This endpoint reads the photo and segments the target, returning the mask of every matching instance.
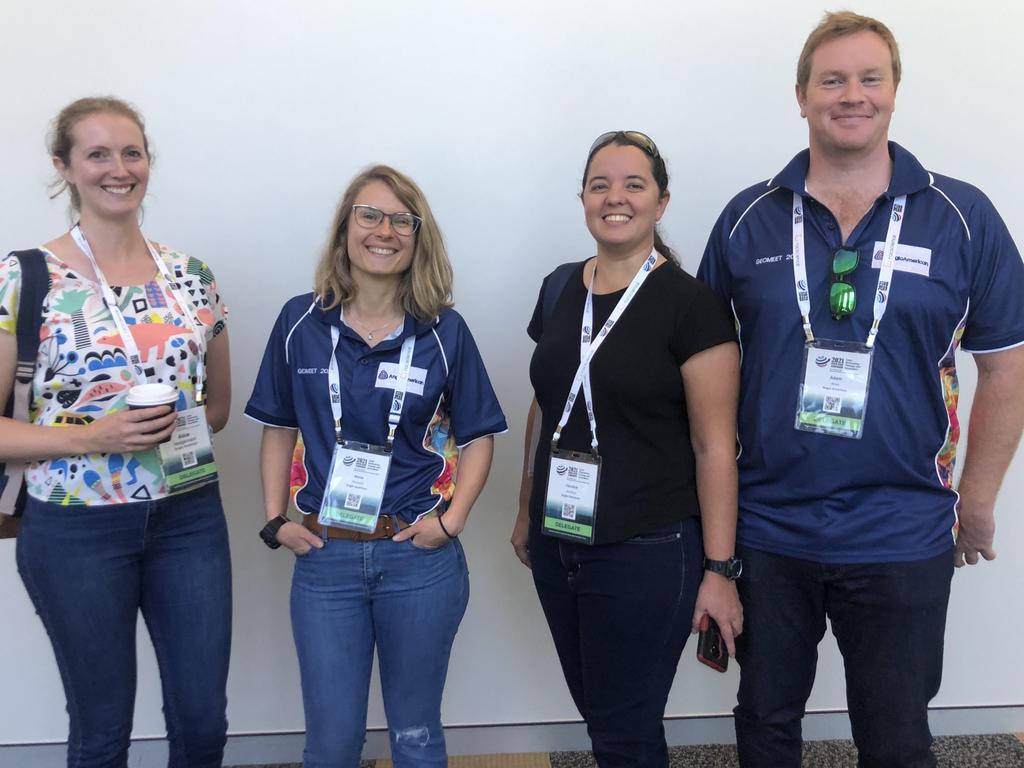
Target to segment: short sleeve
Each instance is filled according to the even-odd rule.
[[[17,311],[20,292],[21,274],[20,261],[15,257],[9,255],[0,262],[0,331],[13,335],[16,334]]]
[[[228,311],[221,296],[215,276],[209,266],[200,260],[192,257],[186,257],[185,266],[185,276],[186,288],[189,279],[198,278],[203,295],[204,304],[198,307],[201,319],[206,323],[206,339],[208,343],[225,328]],[[209,312],[211,316],[203,317],[205,312]]]
[[[209,341],[225,329],[228,312],[228,309],[219,291],[216,279],[211,279],[210,283],[205,286],[206,294],[210,304],[210,308],[213,313],[214,321],[212,328],[208,336],[207,341]]]
[[[482,437],[507,431],[507,423],[488,376],[481,356],[468,327],[459,315],[447,319],[458,321],[459,327],[455,339],[455,350],[449,361],[450,367],[448,383],[449,407],[453,434],[459,448]]]
[[[962,345],[967,352],[991,352],[1024,343],[1024,302],[1020,301],[1024,293],[1024,264],[1004,222],[988,199],[982,195],[980,200],[973,208],[969,217],[973,266],[970,303]]]
[[[294,405],[291,373],[287,358],[286,344],[289,326],[286,306],[279,315],[270,335],[252,393],[244,411],[247,416],[265,425],[287,428],[299,428]]]
[[[729,213],[730,208],[726,208],[720,216],[711,233],[696,274],[697,279],[704,283],[728,302],[731,292],[731,284],[729,271],[727,265],[727,257],[730,233],[732,228],[731,217]]]
[[[535,309],[527,330],[531,339],[537,342],[543,334],[544,316],[554,314],[555,307],[561,299],[570,280],[574,279],[578,272],[581,272],[586,261],[563,263],[546,276],[542,284]]]
[[[534,342],[538,342],[543,332],[543,309],[545,289],[550,276],[548,276],[543,281],[532,316],[527,327],[527,332],[529,336]]]
[[[677,323],[671,344],[678,365],[682,365],[693,355],[724,343],[733,342],[737,340],[734,320],[729,313],[723,299],[705,284],[694,281],[692,295],[686,309],[677,315]]]

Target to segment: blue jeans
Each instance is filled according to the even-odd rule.
[[[738,587],[744,610],[744,631],[737,641],[737,658],[742,669],[735,719],[740,764],[745,768],[797,768],[801,763],[801,721],[815,676],[818,644],[824,633],[827,616],[844,660],[849,714],[861,768],[931,768],[935,766],[926,707],[940,688],[945,621],[953,568],[951,551],[923,561],[872,564],[828,565],[738,547],[745,566]]]
[[[219,768],[226,739],[226,685],[231,635],[231,580],[227,530],[216,483],[184,494],[152,501],[84,507],[62,506],[29,498],[17,543],[17,566],[29,595],[51,639],[65,691],[70,722],[67,764],[69,768],[125,768],[127,761],[136,687],[136,623],[140,608],[154,644],[160,672],[170,751],[169,768]]]
[[[534,523],[528,536],[534,581],[572,698],[587,724],[595,758],[600,768],[669,766],[663,726],[664,710],[679,660],[688,637],[698,588],[703,574],[700,521],[691,519],[620,543],[592,546],[546,537]]]
[[[410,766],[447,766],[447,756],[440,712],[451,647],[469,599],[468,569],[461,544],[457,539],[437,549],[418,548],[409,540],[397,542],[388,539],[360,542],[328,538],[323,547],[296,558],[291,593],[291,618],[300,669],[306,727],[304,768],[353,768],[358,766],[365,737],[368,693],[374,650],[376,646],[393,763],[398,768]]]

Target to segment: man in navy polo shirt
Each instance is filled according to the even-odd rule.
[[[944,626],[953,566],[993,558],[994,500],[1024,423],[1024,264],[993,204],[974,186],[930,172],[887,135],[901,73],[898,50],[890,30],[876,20],[845,12],[827,15],[807,40],[798,64],[796,96],[809,128],[809,146],[773,178],[742,191],[727,205],[711,236],[698,274],[732,303],[743,352],[739,422],[740,510],[738,541],[744,570],[739,585],[746,620],[736,648],[742,672],[735,718],[741,766],[800,766],[801,720],[815,674],[817,647],[829,618],[843,656],[852,729],[862,766],[935,766],[926,709],[941,681]],[[979,374],[970,423],[970,449],[958,489],[952,487],[958,432],[955,350],[960,346],[974,354]]]

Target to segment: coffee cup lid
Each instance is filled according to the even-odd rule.
[[[129,391],[126,402],[131,405],[161,405],[175,401],[178,395],[176,388],[166,384],[158,383],[147,383],[133,386]]]

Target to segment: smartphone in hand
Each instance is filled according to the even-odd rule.
[[[727,672],[729,659],[728,650],[718,625],[707,613],[701,617],[698,627],[699,631],[697,649],[697,660],[721,673]]]

